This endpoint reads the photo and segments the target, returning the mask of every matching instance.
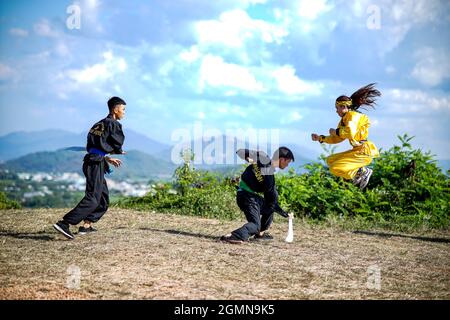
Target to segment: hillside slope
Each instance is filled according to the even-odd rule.
[[[79,152],[63,150],[57,151],[46,151],[29,154],[16,159],[10,160],[0,165],[0,169],[6,169],[15,172],[44,172],[51,173],[74,172],[82,173],[82,165],[85,152]],[[156,158],[146,153],[135,150],[131,150],[125,155],[114,155],[114,157],[120,158],[123,162],[122,168],[114,169],[114,173],[106,177],[116,180],[122,180],[127,178],[136,179],[165,178],[171,178],[175,165],[167,161]]]
[[[86,140],[87,132],[75,133],[63,130],[53,129],[48,130],[25,132],[23,131],[11,133],[0,137],[0,161],[5,161],[13,159],[32,153],[44,151],[53,151],[74,146],[86,146]],[[126,151],[133,150],[137,150],[153,155],[169,148],[169,146],[154,140],[142,134],[126,128],[124,129],[125,137],[125,143],[124,148]]]
[[[448,232],[412,236],[370,232],[366,233],[345,231],[321,226],[313,226],[299,222],[294,224],[295,240],[291,245],[283,241],[286,234],[287,221],[277,219],[272,231],[276,239],[271,242],[250,242],[239,246],[218,242],[219,236],[241,225],[244,221],[228,221],[142,212],[112,208],[97,225],[99,231],[95,234],[76,237],[73,241],[65,240],[54,232],[52,226],[66,211],[56,209],[0,211],[1,220],[0,233],[1,254],[0,265],[0,299],[438,299],[450,299],[450,237]],[[380,278],[379,287],[370,281],[374,270],[379,270]],[[80,275],[77,281],[73,279],[74,272]],[[68,289],[78,284],[80,289]]]

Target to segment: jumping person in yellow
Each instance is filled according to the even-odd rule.
[[[326,159],[331,173],[349,180],[353,180],[353,184],[360,187],[361,190],[366,187],[372,174],[372,169],[365,167],[372,162],[373,158],[378,157],[379,153],[377,148],[372,142],[367,140],[368,136],[368,129],[370,125],[369,119],[366,115],[359,112],[358,109],[364,105],[374,108],[375,98],[382,94],[374,88],[374,84],[369,84],[353,93],[350,97],[344,96],[339,96],[336,100],[335,105],[337,114],[342,118],[338,125],[337,129],[329,129],[329,136],[320,135],[312,133],[312,141],[318,141],[321,143],[336,144],[348,139],[353,149],[340,153],[333,154]]]

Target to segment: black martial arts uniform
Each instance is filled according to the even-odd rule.
[[[109,114],[106,118],[96,123],[89,132],[87,138],[87,150],[88,154],[84,157],[83,168],[83,172],[86,178],[86,189],[84,198],[79,202],[77,206],[63,217],[63,221],[74,226],[84,220],[92,222],[97,222],[104,214],[107,210],[109,205],[109,193],[106,181],[104,177],[105,172],[109,172],[109,166],[104,157],[107,154],[123,154],[122,147],[125,138],[122,129],[122,125]]]
[[[259,232],[268,230],[273,220],[273,212],[277,212],[284,217],[288,217],[288,213],[281,208],[278,203],[278,194],[276,188],[274,174],[274,169],[271,164],[271,160],[264,152],[241,149],[236,152],[242,158],[253,163],[248,166],[242,174],[239,188],[237,192],[237,203],[239,207],[244,213],[248,222],[240,228],[231,233],[236,237],[245,241]],[[263,193],[263,197],[257,194],[258,193]]]

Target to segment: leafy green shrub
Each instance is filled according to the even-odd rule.
[[[384,209],[386,219],[390,219],[419,225],[423,224],[435,227],[442,226],[448,226],[449,221],[450,187],[450,180],[437,165],[437,161],[433,160],[433,156],[429,152],[423,153],[420,149],[414,150],[409,142],[414,138],[406,135],[397,137],[401,140],[401,146],[395,146],[386,152],[382,152],[381,157],[374,162],[374,173],[372,177],[369,192],[377,195],[379,203],[376,204],[378,209]]]
[[[235,188],[231,183],[219,175],[206,171],[199,171],[195,169],[192,163],[194,156],[187,153],[181,154],[184,160],[183,164],[175,170],[173,183],[169,183],[153,185],[151,190],[143,197],[123,199],[116,204],[122,207],[149,210],[156,210],[161,212],[168,211],[188,215],[206,217],[218,217],[228,219],[232,219],[238,217],[240,213],[235,200]]]
[[[20,209],[21,207],[19,203],[13,200],[8,199],[5,193],[4,192],[0,192],[0,210],[7,209]]]
[[[401,144],[381,153],[380,157],[374,160],[373,167],[374,171],[368,187],[363,191],[340,178],[332,176],[323,162],[312,163],[305,166],[307,173],[298,176],[291,170],[290,174],[278,177],[277,182],[280,198],[280,203],[300,216],[304,216],[322,220],[331,216],[342,218],[356,217],[360,220],[385,226],[390,224],[407,225],[412,228],[421,226],[447,228],[449,224],[449,206],[450,200],[449,179],[436,164],[431,154],[413,149],[410,143],[412,137],[405,136],[399,136]]]
[[[412,138],[405,135],[399,137],[401,144],[381,153],[379,158],[375,159],[372,165],[374,172],[367,188],[362,191],[351,183],[341,178],[331,175],[324,161],[326,157],[322,155],[319,161],[305,165],[305,173],[297,174],[294,169],[290,169],[287,174],[281,174],[276,177],[280,205],[286,210],[293,211],[297,217],[306,217],[313,221],[356,221],[367,225],[408,229],[421,227],[430,228],[449,228],[450,199],[449,184],[450,180],[437,165],[431,154],[413,149],[410,143]],[[185,163],[175,171],[173,183],[159,184],[153,187],[146,196],[139,198],[130,198],[119,201],[118,206],[172,212],[189,215],[232,219],[242,216],[235,202],[236,189],[233,179],[221,177],[208,172],[196,171],[192,164],[193,157],[184,157]],[[325,150],[332,153],[334,149],[330,148]]]

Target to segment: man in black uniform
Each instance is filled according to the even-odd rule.
[[[69,239],[75,238],[70,231],[70,225],[76,225],[84,220],[84,225],[79,227],[79,235],[97,231],[91,225],[98,221],[108,209],[109,201],[109,194],[107,184],[103,174],[112,172],[108,164],[118,167],[121,165],[121,160],[108,157],[107,154],[125,154],[122,150],[122,146],[124,142],[124,135],[122,129],[122,125],[118,122],[125,116],[125,101],[118,97],[113,97],[108,100],[109,115],[104,119],[96,123],[88,133],[87,140],[86,154],[83,161],[83,172],[86,178],[86,189],[84,198],[80,201],[76,207],[65,215],[62,220],[53,225],[55,229]]]
[[[285,169],[294,158],[293,153],[287,147],[280,147],[274,154],[271,160],[264,152],[244,149],[237,150],[237,153],[240,157],[251,163],[245,170],[241,176],[239,188],[237,192],[237,203],[239,207],[244,213],[248,222],[245,225],[229,234],[221,237],[221,240],[232,243],[242,243],[253,236],[257,239],[265,239],[270,240],[274,238],[267,231],[272,223],[273,219],[273,212],[277,212],[284,217],[290,216],[278,205],[278,194],[276,188],[274,176],[275,168]],[[256,193],[263,193],[264,197],[261,196]]]

